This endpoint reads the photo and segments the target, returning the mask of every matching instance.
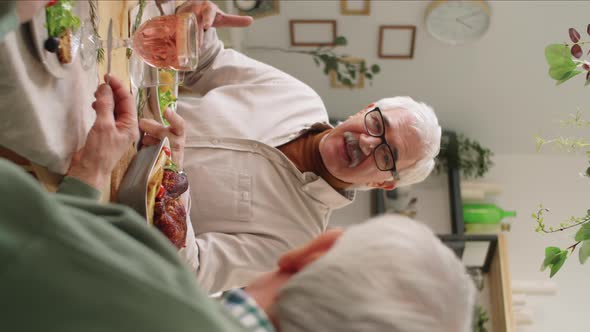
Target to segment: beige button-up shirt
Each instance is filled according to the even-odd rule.
[[[201,55],[199,68],[185,79],[186,90],[179,99],[178,110],[187,123],[187,143],[185,151],[185,170],[189,176],[191,197],[190,216],[196,237],[189,236],[188,245],[181,252],[194,268],[201,286],[213,292],[246,285],[258,275],[274,268],[280,255],[289,249],[303,244],[324,231],[331,211],[349,204],[354,197],[354,192],[338,192],[319,176],[310,172],[302,173],[277,147],[298,137],[313,126],[328,126],[328,116],[321,98],[308,86],[284,72],[249,58],[233,50],[225,49],[212,28],[205,35],[205,50]]]

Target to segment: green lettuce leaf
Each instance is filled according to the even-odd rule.
[[[71,0],[60,0],[53,5],[46,8],[46,26],[50,37],[60,37],[68,28],[73,32],[77,31],[81,24],[80,20],[73,12],[73,5]]]

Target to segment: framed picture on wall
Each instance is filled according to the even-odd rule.
[[[289,20],[290,30],[290,36],[291,46],[334,46],[337,35],[337,26],[335,20]]]
[[[379,31],[378,54],[379,58],[392,59],[412,59],[414,54],[416,26],[412,25],[388,25],[384,26],[380,26]]]
[[[366,60],[359,58],[345,57],[347,58],[341,58],[340,61],[346,67],[349,74],[345,77],[352,81],[352,86],[343,85],[338,78],[339,73],[332,69],[329,74],[330,77],[331,87],[336,88],[364,88],[364,75],[360,74],[360,70],[361,64]],[[356,74],[350,75],[350,74],[351,71]]]
[[[257,19],[268,16],[275,15],[279,14],[280,10],[280,0],[233,0],[233,5],[237,8],[240,15],[246,15],[251,16]]]
[[[370,0],[340,0],[341,15],[370,15]]]

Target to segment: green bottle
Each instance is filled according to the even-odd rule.
[[[463,204],[463,213],[464,223],[472,223],[491,224],[498,223],[505,217],[516,217],[516,211],[506,211],[492,204]]]

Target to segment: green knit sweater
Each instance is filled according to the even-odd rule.
[[[171,244],[156,230],[148,226],[142,218],[129,208],[113,204],[102,204],[97,201],[98,191],[73,178],[66,178],[55,195],[44,191],[32,177],[10,162],[0,159],[0,302],[1,330],[6,331],[80,332],[103,331],[179,332],[184,331],[243,331],[238,323],[227,315],[219,305],[211,301],[198,288],[194,276],[183,264]]]

